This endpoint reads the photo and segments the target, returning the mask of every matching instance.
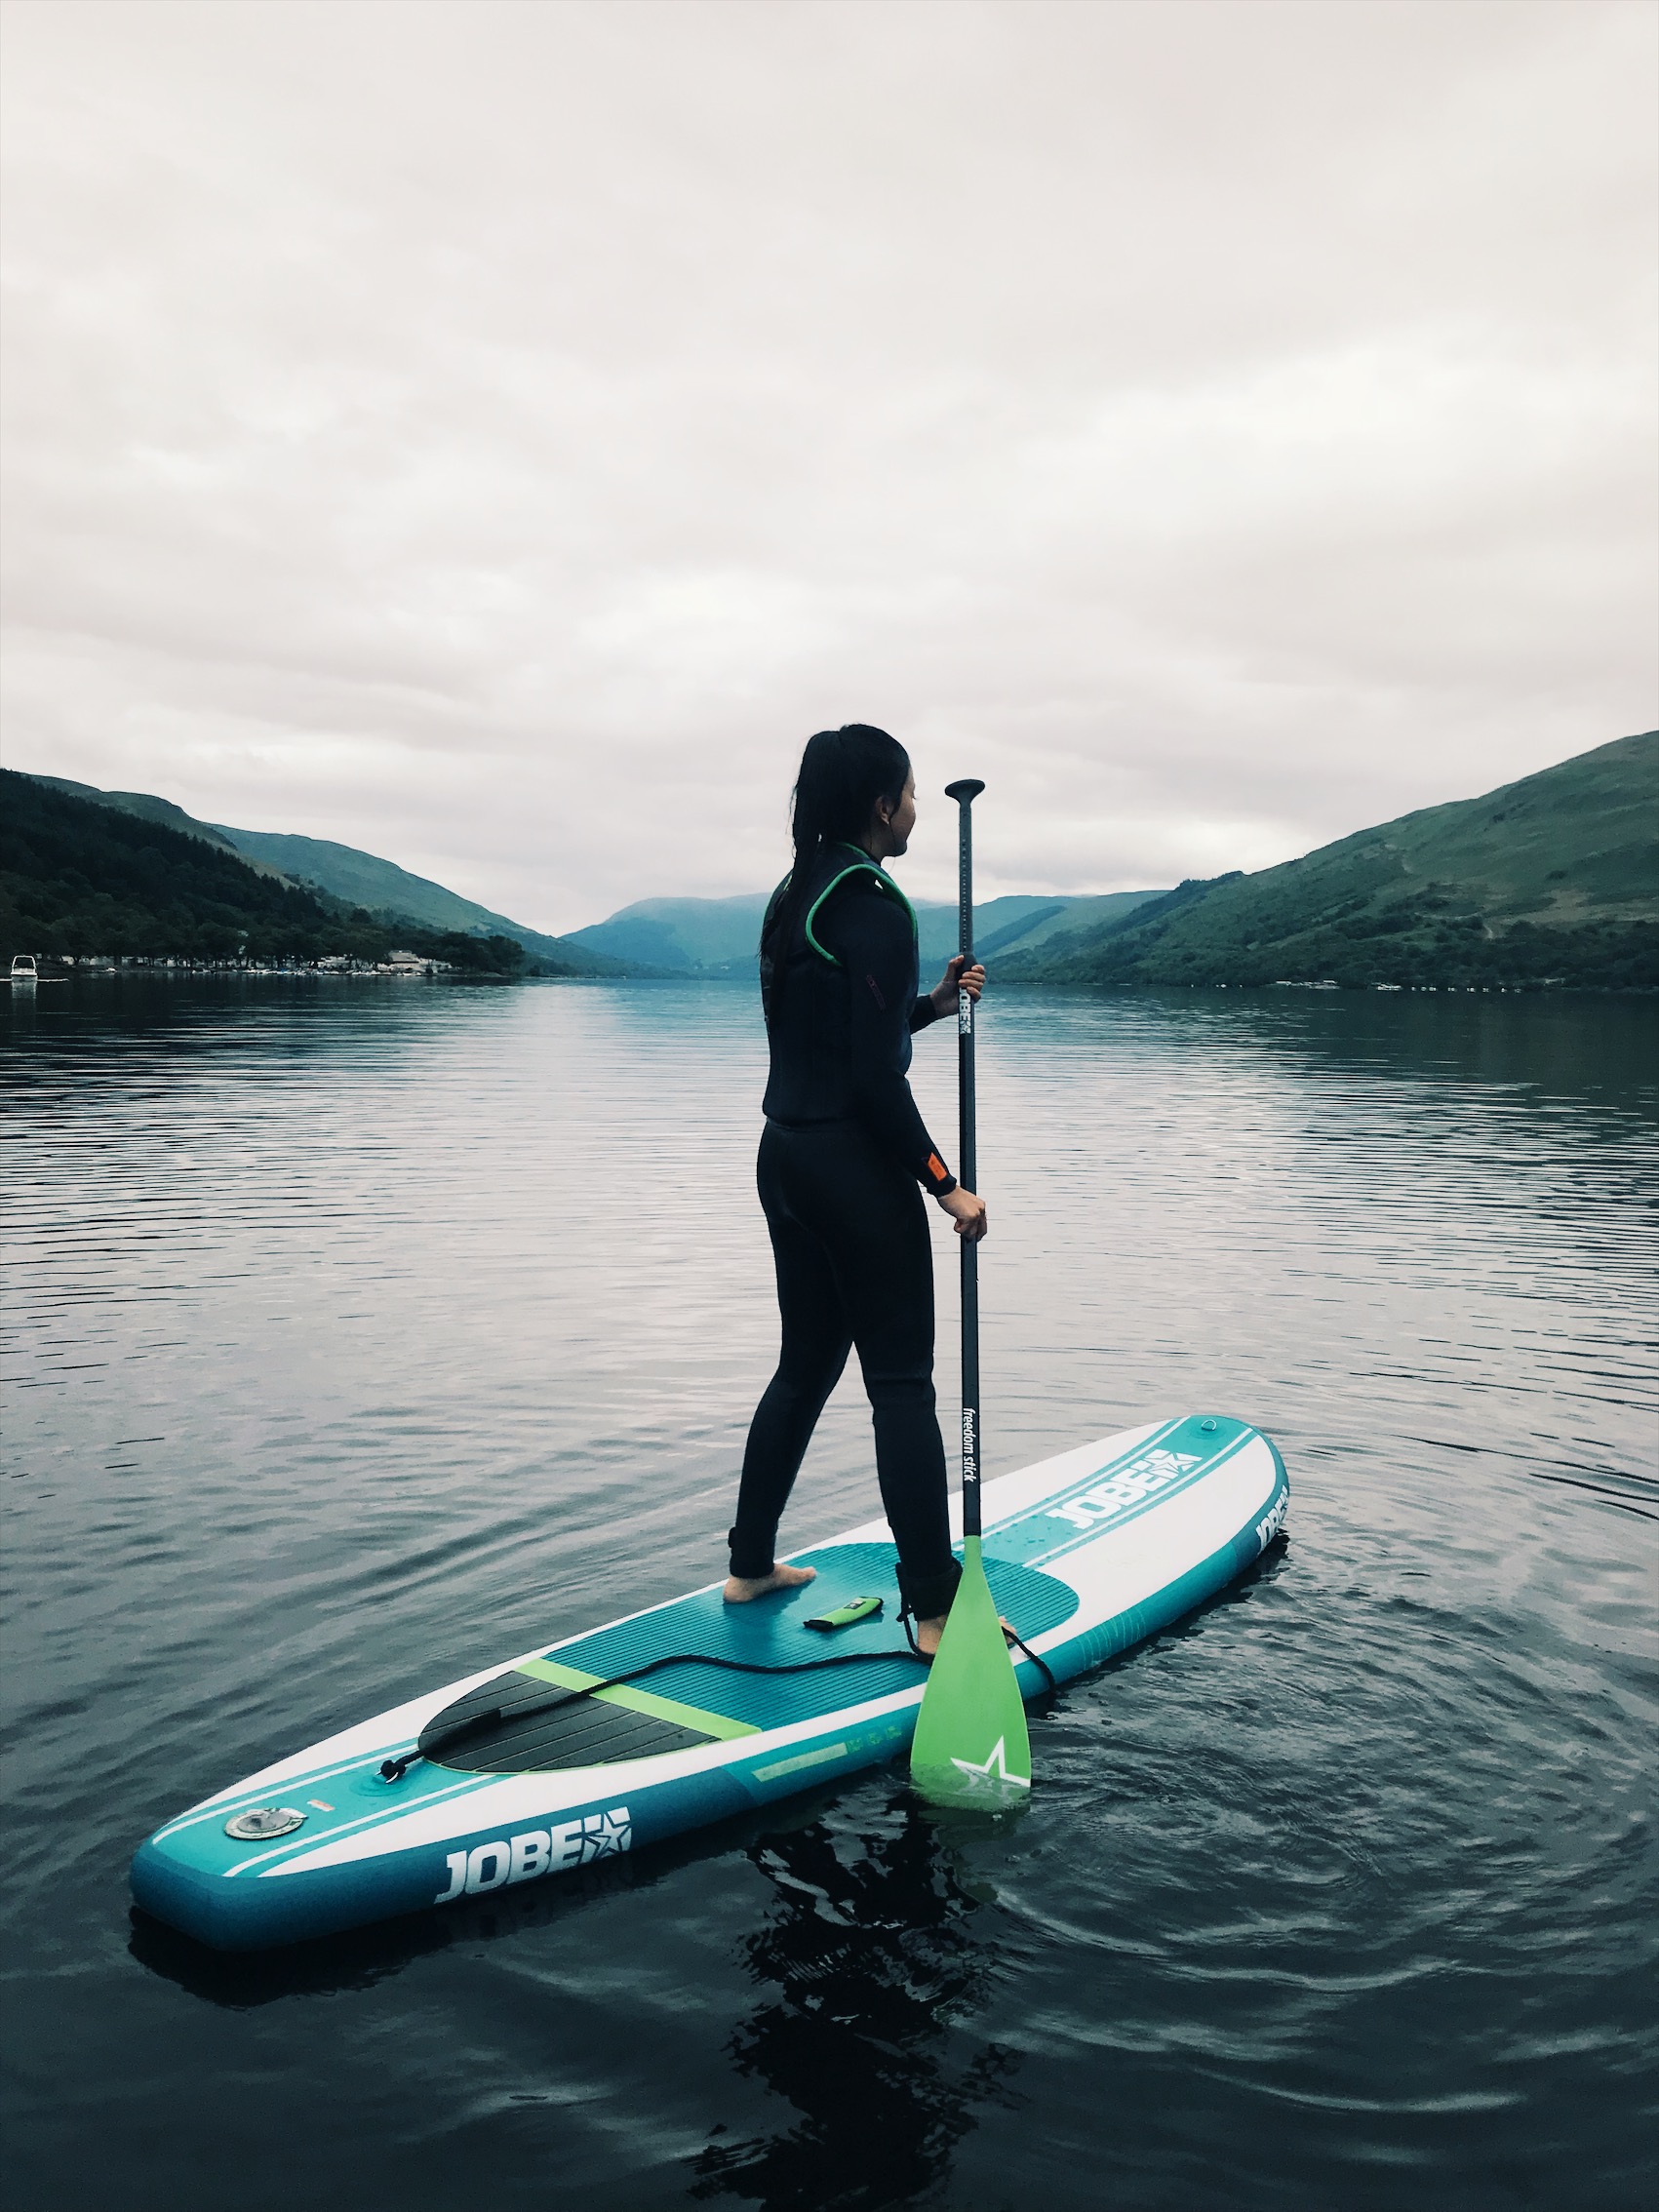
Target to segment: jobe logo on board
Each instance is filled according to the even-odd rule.
[[[1265,1550],[1284,1521],[1287,1510],[1288,1494],[1284,1491],[1279,1498],[1264,1518],[1256,1524],[1254,1532],[1258,1553]]]
[[[433,1899],[436,1904],[450,1903],[464,1895],[474,1895],[629,1851],[632,1838],[630,1808],[624,1803],[549,1829],[533,1829],[447,1855],[448,1886]]]
[[[1147,1452],[1107,1481],[1074,1498],[1049,1508],[1047,1517],[1061,1519],[1077,1529],[1087,1530],[1128,1506],[1141,1502],[1152,1492],[1202,1464],[1204,1455],[1157,1449]]]

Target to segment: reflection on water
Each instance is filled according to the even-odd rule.
[[[320,2206],[493,2204],[1036,2207],[1626,2206],[1648,2195],[1659,1892],[1652,1817],[1655,1363],[1650,1323],[1656,1090],[1651,1007],[1639,1003],[1285,993],[988,999],[981,1047],[987,1454],[994,1473],[1169,1408],[1232,1410],[1275,1435],[1293,1473],[1291,1547],[1227,1601],[1055,1699],[1032,1724],[1039,1787],[1025,1820],[982,1835],[929,1826],[885,1771],[584,1876],[259,1960],[219,1960],[131,1915],[124,1871],[134,1840],[187,1800],[370,1710],[716,1574],[746,1421],[774,1353],[769,1257],[751,1179],[763,1053],[749,992],[735,989],[126,981],[0,999],[3,1056],[6,1706],[9,2143],[20,2202],[61,2202],[61,2175],[130,2206],[289,2205],[298,2185]],[[803,1546],[873,1511],[867,1409],[854,1381],[833,1400],[791,1515]],[[955,1119],[949,1039],[920,1040],[916,1083],[936,1132]],[[954,1250],[939,1234],[941,1311],[954,1313]]]
[[[843,1839],[822,1821],[755,1841],[746,1855],[776,1888],[776,1907],[742,1947],[746,1971],[767,1995],[728,2045],[737,2073],[762,2081],[799,2116],[762,2139],[715,2140],[695,2158],[696,2197],[735,2196],[777,2208],[863,2208],[921,2199],[948,2177],[952,2151],[988,2101],[1004,2097],[1016,2060],[997,2043],[970,2038],[966,2052],[955,2051],[954,2024],[985,2009],[995,1976],[995,1951],[972,1942],[966,1918],[996,1896],[989,1883],[967,1878],[935,1818],[904,1799]]]

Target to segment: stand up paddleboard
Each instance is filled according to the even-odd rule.
[[[893,1616],[895,1551],[883,1520],[792,1557],[818,1569],[814,1583],[733,1607],[715,1585],[454,1682],[266,1767],[160,1828],[135,1855],[133,1894],[146,1912],[217,1949],[245,1950],[290,1943],[548,1876],[672,1837],[902,1754],[911,1740],[927,1676]],[[1016,1666],[1025,1698],[1080,1674],[1170,1625],[1240,1577],[1279,1532],[1289,1503],[1284,1464],[1268,1439],[1235,1419],[1200,1415],[1138,1427],[984,1485],[983,1560],[995,1602],[1034,1655]],[[1001,1803],[999,1746],[987,1742],[955,1763],[987,1776],[987,1796]],[[884,1593],[887,1608],[822,1632],[808,1625]]]

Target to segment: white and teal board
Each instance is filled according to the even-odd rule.
[[[139,1906],[188,1934],[225,1951],[285,1944],[540,1878],[683,1833],[889,1758],[909,1745],[926,1678],[893,1618],[893,1546],[885,1521],[793,1556],[818,1569],[815,1583],[736,1608],[723,1604],[718,1584],[434,1690],[259,1771],[161,1827],[136,1853],[131,1883]],[[1236,1419],[1198,1415],[1133,1428],[984,1485],[984,1563],[1000,1608],[1058,1681],[1075,1676],[1173,1623],[1249,1568],[1283,1524],[1289,1495],[1281,1457],[1265,1437]],[[826,1637],[805,1622],[860,1596],[886,1593],[887,1614]],[[1045,1688],[1039,1668],[1022,1660],[1018,1679],[1028,1698]],[[802,1672],[767,1672],[831,1656],[852,1663]],[[578,1694],[641,1669],[639,1680]],[[397,1780],[381,1770],[411,1760]]]

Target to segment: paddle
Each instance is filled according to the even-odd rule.
[[[1024,1797],[1031,1788],[1031,1756],[1023,1702],[981,1557],[977,1240],[961,1239],[963,1573],[928,1680],[912,1746],[910,1777],[921,1794],[938,1804],[993,1806]],[[965,989],[959,992],[960,1178],[966,1189],[976,1190],[973,1001]],[[959,805],[959,941],[965,968],[972,963],[971,802],[985,787],[978,779],[963,779],[946,788]]]

